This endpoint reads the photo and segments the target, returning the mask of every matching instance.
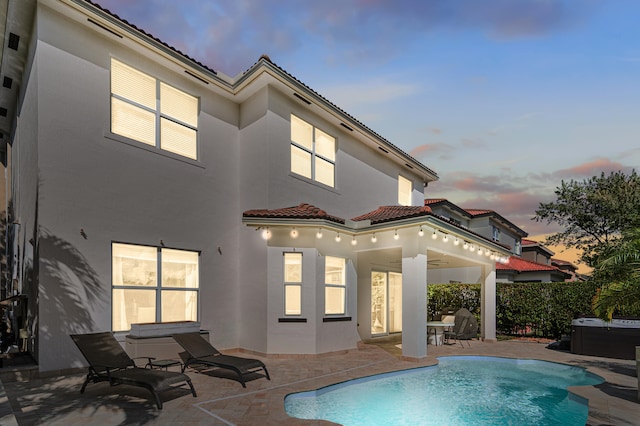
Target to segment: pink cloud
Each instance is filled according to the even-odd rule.
[[[559,170],[552,174],[554,176],[563,179],[571,179],[569,178],[580,179],[589,178],[595,176],[600,176],[603,171],[606,175],[612,172],[622,171],[626,173],[631,172],[632,168],[606,158],[600,158],[595,160],[578,165],[571,168]]]

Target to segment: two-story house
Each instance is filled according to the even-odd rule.
[[[482,284],[482,337],[495,340],[495,265],[512,253],[505,245],[437,214],[424,201],[424,187],[438,178],[437,174],[367,127],[264,56],[243,73],[228,77],[180,52],[88,0],[12,0],[4,30],[10,48],[5,48],[0,73],[15,84],[0,90],[0,129],[7,144],[8,191],[12,255],[7,295],[11,298],[16,329],[24,330],[26,344],[43,372],[81,366],[84,361],[69,339],[70,333],[110,330],[123,342],[133,324],[196,320],[220,349],[236,348],[265,355],[316,354],[356,348],[359,340],[401,331],[403,355],[415,359],[426,356],[426,283],[473,271],[472,281]]]

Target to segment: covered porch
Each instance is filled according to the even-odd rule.
[[[310,249],[320,258],[327,256],[341,256],[347,260],[350,273],[346,288],[347,312],[342,334],[354,336],[361,341],[402,332],[402,355],[408,359],[421,359],[427,356],[427,284],[432,283],[464,282],[481,284],[481,337],[487,341],[495,340],[495,290],[496,280],[495,263],[507,260],[509,249],[470,231],[432,213],[428,207],[388,206],[350,220],[337,218],[306,204],[302,215],[300,205],[294,208],[245,212],[243,220],[247,226],[259,228],[269,251]],[[322,335],[323,347],[338,350],[355,348],[358,342],[342,341],[333,346],[325,340],[334,338],[331,334],[307,326],[305,333],[318,333],[305,338],[317,340]],[[324,286],[321,271],[316,269],[311,291],[319,296],[315,301],[316,318],[322,317],[324,300],[320,288]],[[275,261],[282,262],[275,256],[270,256],[269,269],[282,269]],[[286,297],[275,289],[275,304]],[[273,328],[274,338],[282,339],[283,332]],[[276,277],[269,274],[269,281],[276,284]],[[282,308],[270,305],[269,312]],[[279,353],[278,347],[271,346],[274,353]],[[297,321],[293,315],[288,321]],[[327,319],[319,319],[319,324]]]

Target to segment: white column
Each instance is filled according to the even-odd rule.
[[[405,357],[418,359],[426,357],[427,336],[426,332],[427,310],[427,258],[426,253],[418,253],[417,247],[410,249],[403,247],[402,274],[402,353]]]
[[[496,341],[496,277],[495,266],[482,268],[487,272],[485,278],[484,283],[481,288],[481,336],[486,341]]]

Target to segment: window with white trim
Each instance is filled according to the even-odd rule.
[[[198,99],[153,77],[112,58],[111,63],[111,132],[163,150],[196,160],[197,158]]]
[[[402,206],[412,206],[412,182],[408,179],[400,175],[398,177],[398,204]]]
[[[327,256],[325,259],[325,315],[342,315],[346,314],[346,260],[342,258]]]
[[[112,331],[125,331],[130,329],[132,323],[184,321],[198,321],[199,273],[199,252],[129,244],[112,243]]]
[[[316,181],[331,187],[335,187],[335,170],[336,142],[335,138],[294,115],[291,115],[291,172]]]
[[[284,253],[284,304],[285,316],[296,315],[301,315],[302,279],[302,253]]]
[[[492,225],[492,239],[497,242],[500,241],[500,228],[499,228],[496,226]]]

